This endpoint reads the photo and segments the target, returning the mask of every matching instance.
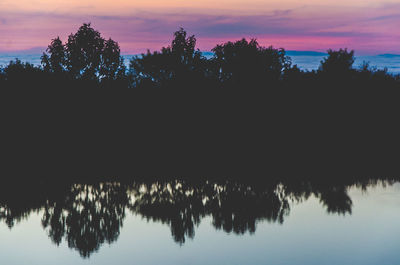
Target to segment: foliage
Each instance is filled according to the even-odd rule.
[[[58,74],[67,72],[73,79],[78,79],[104,81],[117,80],[125,75],[125,68],[118,43],[111,39],[105,40],[98,31],[92,28],[90,24],[83,24],[76,33],[69,36],[67,42],[63,44],[59,37],[53,39],[51,43],[42,57],[42,63],[44,71]]]
[[[65,71],[65,64],[66,66],[65,57],[66,55],[64,46],[62,42],[58,36],[57,38],[53,39],[51,43],[45,51],[49,54],[43,53],[42,58],[41,56],[43,66],[45,71],[50,72],[56,73],[60,73]]]
[[[181,29],[174,33],[174,38],[170,46],[162,48],[160,52],[156,51],[152,53],[149,51],[145,54],[133,57],[130,63],[130,73],[135,84],[153,83],[157,85],[162,85],[178,79],[188,81],[194,78],[200,78],[205,76],[206,68],[205,70],[206,60],[202,55],[200,51],[196,48],[196,38],[193,36],[188,36],[185,30]]]
[[[337,51],[335,51],[330,49],[327,51],[329,56],[322,61],[319,69],[321,72],[333,74],[339,74],[348,73],[353,70],[353,66],[355,59],[354,55],[354,51],[349,51],[346,49],[341,49]]]
[[[250,82],[271,81],[276,81],[280,79],[285,71],[289,69],[291,65],[290,58],[285,55],[285,49],[275,49],[271,46],[267,48],[260,46],[254,38],[248,42],[245,38],[241,40],[234,42],[228,42],[222,45],[218,45],[212,50],[215,54],[212,60],[216,66],[216,71],[215,73],[220,81],[224,82],[228,81],[235,84],[241,84]]]
[[[3,79],[6,81],[21,83],[25,82],[28,80],[32,81],[39,80],[43,77],[43,73],[41,69],[40,68],[33,65],[33,64],[21,62],[19,59],[14,60],[16,61],[11,61],[3,70]]]

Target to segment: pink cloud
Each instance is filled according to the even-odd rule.
[[[135,53],[144,52],[147,48],[154,50],[169,44],[173,32],[183,26],[189,33],[197,35],[200,50],[209,50],[219,43],[244,37],[251,38],[257,38],[261,44],[267,46],[272,45],[292,50],[312,50],[323,51],[329,48],[337,48],[346,47],[362,53],[400,53],[400,33],[395,25],[400,25],[400,14],[396,14],[395,8],[390,12],[383,8],[368,12],[361,10],[350,9],[337,14],[337,10],[330,11],[326,10],[322,14],[314,12],[312,8],[306,8],[278,10],[266,14],[248,15],[210,14],[186,11],[182,13],[161,13],[143,12],[130,15],[119,15],[107,16],[93,15],[89,16],[54,13],[23,12],[17,13],[0,13],[0,51],[21,50],[37,47],[45,48],[52,38],[59,36],[65,40],[70,33],[75,31],[84,22],[89,22],[106,37],[111,37],[119,42],[124,53]]]

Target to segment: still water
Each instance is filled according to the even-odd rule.
[[[0,264],[159,264],[342,264],[400,264],[400,183],[392,179],[366,179],[329,182],[308,180],[255,182],[248,181],[216,180],[153,179],[126,182],[108,181],[99,183],[93,182],[82,184],[36,184],[22,185],[14,184],[2,189],[0,196]]]

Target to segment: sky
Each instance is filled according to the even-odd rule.
[[[217,44],[242,38],[256,38],[261,45],[292,50],[315,51],[325,51],[330,48],[334,49],[343,48],[355,49],[358,54],[400,53],[400,0],[198,0],[194,1],[184,0],[0,0],[0,52],[25,51],[43,51],[53,38],[59,36],[65,41],[68,35],[76,31],[82,23],[91,22],[93,27],[101,32],[104,38],[111,38],[119,42],[123,53],[132,54],[143,52],[148,49],[157,50],[171,42],[173,32],[181,27],[197,37],[199,49],[209,51]]]

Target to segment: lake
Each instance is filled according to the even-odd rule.
[[[390,178],[358,178],[333,180],[321,179],[258,179],[200,178],[196,179],[182,178],[138,178],[126,179],[109,178],[99,181],[72,182],[48,181],[15,181],[0,188],[0,264],[16,265],[25,264],[122,264],[219,264],[235,265],[246,264],[324,264],[328,265],[385,264],[398,264],[400,257],[400,182]]]
[[[356,60],[354,64],[354,68],[360,68],[364,62],[369,62],[371,67],[375,67],[378,69],[382,69],[387,68],[389,73],[400,74],[400,55],[382,54],[384,55],[364,56],[356,56]],[[300,68],[309,71],[318,69],[320,62],[327,55],[323,53],[311,52],[288,51],[287,55],[291,57],[293,64],[297,64]],[[3,53],[4,54],[0,54],[0,65],[7,65],[13,59],[18,58],[24,62],[29,62],[36,65],[40,65],[40,54],[15,53],[11,53],[7,54]],[[129,61],[133,55],[124,55],[126,65],[129,66]],[[207,52],[203,53],[207,57],[211,57],[213,53]]]

